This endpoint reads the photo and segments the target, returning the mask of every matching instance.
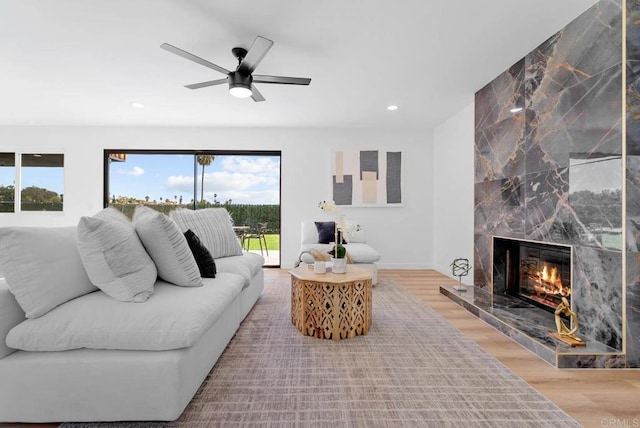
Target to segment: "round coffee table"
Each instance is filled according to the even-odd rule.
[[[367,334],[371,324],[372,312],[372,273],[368,270],[351,265],[347,265],[347,272],[342,274],[328,272],[324,274],[315,274],[309,266],[304,264],[290,271],[291,277],[291,316],[292,322],[303,335],[327,339],[339,340]]]

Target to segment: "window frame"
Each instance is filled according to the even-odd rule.
[[[23,164],[22,160],[24,155],[58,155],[62,157],[62,186],[63,192],[59,194],[63,196],[66,192],[66,175],[65,162],[66,154],[64,150],[50,149],[45,150],[9,151],[11,150],[3,151],[3,153],[12,153],[14,156],[14,210],[10,212],[0,212],[0,214],[17,214],[26,213],[40,215],[44,213],[57,215],[64,214],[66,210],[64,199],[62,199],[62,210],[22,210],[22,174]]]
[[[103,207],[106,208],[110,205],[109,176],[110,155],[116,154],[155,155],[191,155],[195,157],[199,155],[228,156],[276,156],[280,158],[279,167],[279,201],[278,218],[282,219],[282,150],[207,150],[185,149],[104,149],[103,158]],[[198,164],[194,160],[194,169],[193,174],[194,178],[193,199],[194,201],[192,209],[197,210],[198,170]],[[272,268],[270,267],[279,268],[282,262],[281,253],[277,265],[265,265],[265,267]],[[279,228],[280,232],[280,250],[282,246],[281,235],[282,237],[282,224],[280,220]]]

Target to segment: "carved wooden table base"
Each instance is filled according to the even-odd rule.
[[[304,335],[327,339],[339,340],[367,334],[371,324],[372,310],[372,277],[370,272],[364,269],[349,266],[346,274],[315,274],[304,265],[291,271],[291,298],[291,312],[292,322]]]

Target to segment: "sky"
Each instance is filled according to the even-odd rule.
[[[64,172],[63,167],[46,168],[42,167],[22,167],[21,188],[33,186],[44,188],[51,190],[59,194],[64,194]],[[0,167],[0,185],[8,186],[9,185],[15,185],[15,167]]]
[[[188,203],[193,197],[194,155],[162,154],[158,155],[146,154],[128,154],[126,162],[110,162],[110,184],[109,191],[110,195],[132,197],[142,200],[148,195],[150,201],[163,199],[178,200],[182,195],[183,203]],[[204,169],[204,198],[212,203],[215,193],[217,201],[224,202],[231,199],[233,203],[244,204],[279,204],[280,168],[280,158],[276,156],[253,156],[217,155],[211,165]],[[203,166],[197,165],[198,200],[200,197],[200,186]]]

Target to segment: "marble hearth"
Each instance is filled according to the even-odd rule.
[[[625,368],[626,360],[624,353],[599,342],[588,340],[586,347],[571,347],[555,340],[549,335],[556,330],[554,319],[548,311],[511,296],[491,294],[487,289],[478,287],[467,287],[467,291],[463,292],[456,291],[453,286],[440,286],[440,293],[447,297],[547,362],[557,368]]]

